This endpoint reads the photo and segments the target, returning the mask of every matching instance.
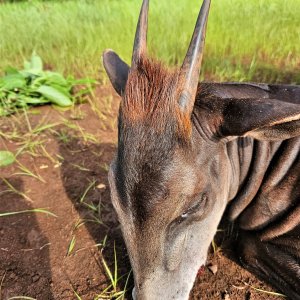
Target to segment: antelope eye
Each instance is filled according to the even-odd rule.
[[[187,209],[180,217],[181,221],[182,221],[192,214],[196,213],[204,207],[206,202],[207,202],[207,195],[208,194],[204,193],[200,195],[199,199],[195,202],[194,202],[192,206]]]

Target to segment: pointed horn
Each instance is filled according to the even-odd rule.
[[[147,34],[148,22],[148,18],[149,0],[143,0],[143,3],[141,8],[138,22],[135,37],[133,50],[132,61],[132,66],[136,66],[140,58],[146,50],[147,46]]]
[[[204,0],[197,20],[192,38],[185,58],[180,72],[184,82],[183,86],[183,90],[179,100],[179,104],[184,111],[192,112],[196,95],[201,65],[204,47],[205,42],[205,38],[206,28],[211,0]]]

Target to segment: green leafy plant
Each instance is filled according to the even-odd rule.
[[[86,94],[91,90],[91,84],[95,83],[95,80],[89,79],[81,79],[77,80],[70,76],[66,78],[61,74],[56,72],[43,70],[43,63],[41,58],[34,52],[31,57],[31,61],[25,61],[23,70],[17,70],[16,68],[10,67],[6,68],[4,76],[0,80],[0,116],[4,116],[13,113],[18,109],[23,109],[33,105],[41,105],[49,103],[62,107],[67,107],[71,106],[75,103],[77,98],[81,97]],[[75,93],[73,88],[79,84],[81,88]]]

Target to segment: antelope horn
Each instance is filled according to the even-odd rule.
[[[147,46],[147,34],[148,22],[148,18],[149,0],[143,0],[143,3],[141,8],[138,22],[135,37],[133,50],[132,59],[132,66],[136,66],[140,58],[146,50]]]
[[[198,17],[195,27],[194,32],[186,56],[182,65],[180,73],[183,80],[183,90],[179,100],[179,104],[183,110],[192,113],[193,108],[196,95],[201,65],[204,47],[205,41],[205,37],[207,21],[211,0],[204,0],[200,11]]]

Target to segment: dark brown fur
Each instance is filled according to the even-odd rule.
[[[103,53],[104,66],[115,89],[122,97],[119,116],[118,152],[109,173],[113,204],[118,214],[134,273],[137,299],[188,299],[188,293],[192,287],[191,276],[195,277],[198,265],[204,264],[208,248],[227,204],[229,205],[229,218],[238,223],[243,241],[239,251],[239,256],[244,265],[258,276],[267,280],[292,299],[300,300],[299,229],[299,185],[300,87],[282,85],[222,83],[198,83],[204,46],[205,32],[210,0],[204,0],[186,58],[180,70],[170,71],[160,63],[146,57],[149,0],[143,2],[135,37],[131,68],[110,49]]]
[[[117,188],[121,198],[125,200],[126,204],[130,203],[134,206],[133,211],[139,212],[136,218],[142,222],[148,215],[157,199],[163,198],[168,192],[164,184],[165,180],[165,172],[177,146],[186,147],[190,139],[192,125],[189,115],[185,114],[180,110],[177,102],[180,91],[180,82],[178,70],[169,70],[161,63],[143,56],[136,68],[130,71],[120,108],[119,121],[119,140],[117,160]]]

